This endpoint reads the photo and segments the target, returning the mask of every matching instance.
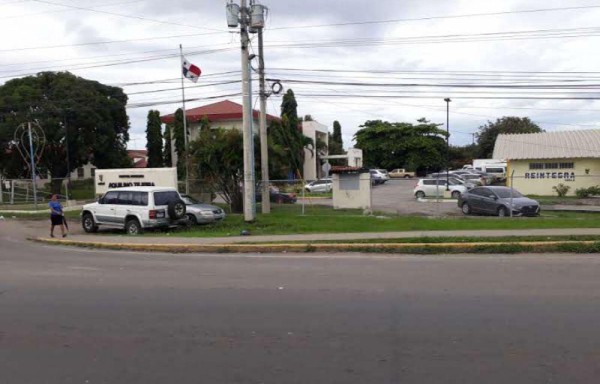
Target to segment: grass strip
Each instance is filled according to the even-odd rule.
[[[257,253],[307,252],[311,253],[346,252],[404,254],[461,254],[465,253],[478,254],[553,253],[600,253],[600,241],[546,241],[499,243],[488,242],[466,243],[385,243],[363,244],[317,244],[313,243],[295,244],[184,244],[136,244],[118,243],[84,242],[70,240],[34,238],[30,240],[49,244],[75,246],[89,248],[151,252],[184,253]]]

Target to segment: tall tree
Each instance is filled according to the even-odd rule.
[[[340,123],[336,120],[333,124],[333,134],[327,134],[329,135],[328,139],[329,143],[328,148],[328,155],[342,155],[346,153],[344,150],[343,145],[341,129]],[[332,165],[344,165],[346,162],[343,160],[339,160],[333,159],[329,161]]]
[[[418,124],[406,123],[394,123],[378,120],[365,122],[355,134],[356,147],[363,150],[363,162],[366,166],[390,169],[395,168],[404,168],[419,172],[440,170],[445,166],[446,146],[445,141],[446,131],[439,128],[439,124],[431,123],[424,119],[419,119]]]
[[[225,200],[231,207],[233,212],[241,212],[243,208],[243,193],[240,187],[243,183],[243,171],[244,167],[243,154],[243,140],[242,133],[238,130],[233,129],[227,130],[219,128],[208,130],[201,130],[197,139],[190,143],[190,150],[195,161],[197,176],[207,185],[212,185],[215,192],[222,193]]]
[[[315,144],[312,139],[302,134],[297,112],[297,103],[293,92],[290,88],[284,95],[281,106],[281,122],[272,122],[269,128],[269,143],[272,151],[270,156],[270,162],[274,161],[273,176],[288,177],[292,174],[296,176],[300,175],[303,169],[305,152],[304,151],[305,147],[314,157]]]
[[[126,112],[127,97],[121,88],[106,85],[79,77],[67,72],[44,72],[34,75],[8,81],[0,87],[0,154],[14,153],[12,134],[20,124],[36,120],[46,134],[46,145],[37,166],[49,171],[53,178],[52,193],[60,193],[61,182],[60,178],[67,176],[67,169],[73,170],[91,161],[97,168],[114,168],[131,166],[131,161],[127,155],[126,144],[129,139],[129,122]],[[69,153],[69,168],[66,162],[67,149]],[[6,156],[0,160],[7,164]]]
[[[147,127],[146,131],[148,163],[149,168],[163,167],[163,140],[161,130],[162,130],[159,110],[149,110],[147,118]]]
[[[175,113],[173,125],[173,136],[175,151],[177,155],[177,170],[179,179],[183,179],[185,176],[185,160],[186,156],[185,149],[184,124],[183,119],[183,111],[180,107]]]
[[[165,128],[164,137],[163,161],[163,162],[166,167],[171,167],[173,166],[172,161],[172,139],[171,141],[172,133],[172,129],[170,124],[166,124]]]
[[[526,117],[522,118],[518,117],[502,117],[494,122],[488,121],[488,123],[480,127],[478,132],[476,135],[479,148],[478,155],[479,158],[492,158],[496,139],[499,134],[511,134],[534,133],[544,132],[539,126]]]

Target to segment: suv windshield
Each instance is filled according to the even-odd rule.
[[[163,191],[161,192],[154,192],[154,202],[156,206],[164,205],[168,205],[170,201],[175,201],[180,200],[180,197],[177,191]]]

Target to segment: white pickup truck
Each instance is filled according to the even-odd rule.
[[[391,178],[411,178],[415,177],[415,173],[413,172],[409,172],[404,169],[394,169],[388,173]]]

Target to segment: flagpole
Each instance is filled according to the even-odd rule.
[[[180,51],[180,58],[181,66],[180,64],[181,80],[183,115],[184,142],[185,154],[185,159],[184,157],[185,165],[185,193],[189,195],[189,172],[188,149],[188,142],[187,119],[185,101],[185,93],[183,68],[183,61],[182,44],[179,45]]]

